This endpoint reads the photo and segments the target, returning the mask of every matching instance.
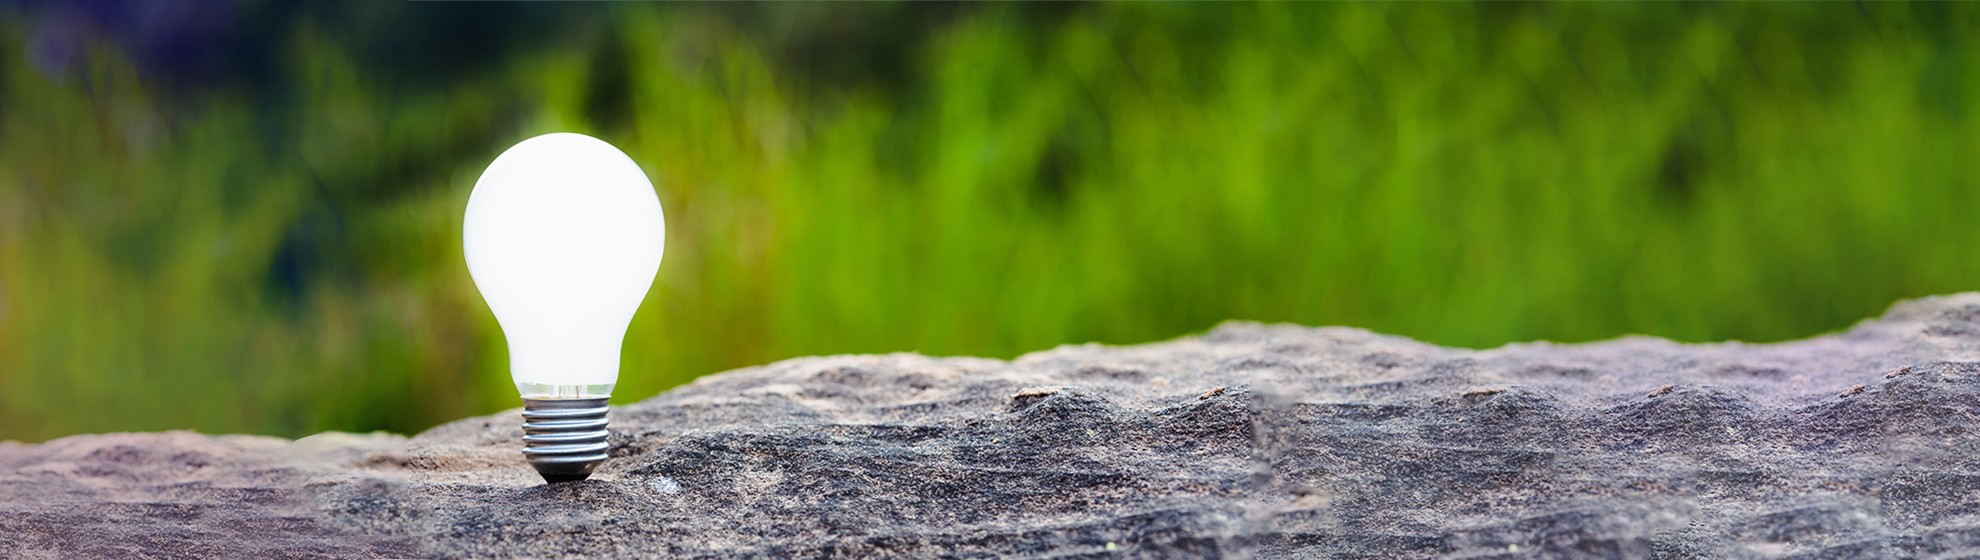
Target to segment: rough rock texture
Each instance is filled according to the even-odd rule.
[[[466,419],[408,438],[327,434],[297,440],[181,433],[77,436],[36,445],[0,443],[0,557],[214,557],[1061,556],[1206,557],[1930,557],[1980,554],[1980,293],[1911,301],[1841,334],[1782,344],[1681,344],[1641,337],[1582,345],[1521,344],[1483,351],[1449,349],[1353,329],[1229,324],[1201,337],[1133,347],[1069,346],[1004,361],[903,355],[806,358],[716,375],[613,412],[615,457],[589,482],[544,486],[521,460],[516,412]]]

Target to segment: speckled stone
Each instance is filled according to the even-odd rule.
[[[0,447],[0,557],[1076,557],[1406,558],[1411,557],[1924,557],[1980,554],[1980,293],[1908,301],[1843,333],[1779,344],[1687,344],[1637,337],[1587,344],[1518,344],[1487,350],[1451,349],[1360,330],[1229,323],[1203,336],[1138,346],[1071,345],[1006,361],[897,355],[803,358],[715,375],[612,412],[614,456],[588,481],[545,486],[519,454],[520,417],[515,411],[458,421],[415,436],[324,434],[299,440],[183,433],[89,435]]]

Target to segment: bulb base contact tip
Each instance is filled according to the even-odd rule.
[[[606,398],[534,398],[524,397],[524,445],[523,454],[546,482],[553,483],[583,480],[589,477],[598,465],[608,458],[608,407]]]

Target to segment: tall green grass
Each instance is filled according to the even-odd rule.
[[[35,439],[83,432],[182,428],[297,435],[325,429],[406,431],[515,405],[500,331],[467,278],[459,250],[459,216],[476,175],[501,149],[532,135],[561,129],[595,134],[626,149],[656,181],[671,228],[659,279],[628,333],[618,401],[631,402],[704,374],[798,355],[902,351],[1006,357],[1067,342],[1147,342],[1200,331],[1226,319],[1349,325],[1474,348],[1530,339],[1580,341],[1640,332],[1689,340],[1781,340],[1842,328],[1899,298],[1980,288],[1975,100],[1980,100],[1980,13],[1964,5],[1433,4],[991,6],[916,20],[930,26],[884,46],[900,70],[840,50],[806,56],[799,30],[919,7],[792,6],[780,17],[701,7],[616,6],[585,20],[588,32],[429,88],[404,84],[368,64],[332,22],[286,22],[275,95],[157,87],[108,41],[66,75],[0,63],[0,438]],[[0,58],[21,62],[34,22],[0,17]]]

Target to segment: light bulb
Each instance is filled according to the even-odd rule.
[[[624,333],[654,279],[664,248],[664,217],[654,188],[640,167],[621,151],[602,140],[576,133],[554,133],[529,138],[501,153],[480,176],[470,195],[464,216],[463,247],[470,275],[495,316],[508,342],[511,376],[524,402],[524,454],[547,482],[582,480],[607,458],[607,400],[617,380]]]

